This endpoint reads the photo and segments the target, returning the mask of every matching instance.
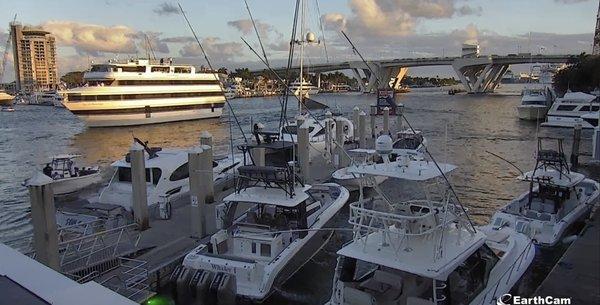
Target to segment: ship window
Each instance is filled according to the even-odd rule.
[[[91,70],[89,71],[94,72],[111,72],[112,70],[112,66],[106,65],[95,65],[97,66],[92,66]]]
[[[151,72],[158,72],[169,73],[170,69],[169,67],[161,66],[157,66],[155,67],[151,67]]]
[[[256,244],[257,243],[253,242],[251,244],[251,250],[253,254],[256,254]]]
[[[122,71],[123,72],[136,72],[141,73],[146,72],[146,66],[125,66],[121,67]]]
[[[162,172],[160,168],[153,168],[151,169],[152,173],[152,183],[155,185],[157,185],[160,180],[160,179]]]
[[[590,111],[599,111],[600,110],[600,106],[592,106],[592,110]]]
[[[178,167],[171,175],[169,179],[171,181],[178,181],[184,179],[189,178],[189,174],[188,163],[184,163],[184,164]]]
[[[271,255],[271,245],[269,244],[262,243],[260,244],[261,256],[270,257]]]
[[[488,246],[485,244],[475,252],[468,258],[448,276],[448,292],[450,296],[450,303],[454,305],[457,304],[469,304],[487,285],[490,273],[493,268],[499,260],[499,259]]]
[[[191,68],[187,67],[175,67],[174,70],[175,73],[189,73],[187,74],[191,73]]]
[[[582,106],[579,111],[590,111],[590,106]]]
[[[118,181],[127,182],[131,182],[131,169],[127,167],[119,167],[117,171],[118,171]]]
[[[575,105],[562,105],[558,106],[557,110],[560,111],[570,111],[574,110],[577,106]]]

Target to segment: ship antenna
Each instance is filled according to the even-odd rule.
[[[219,80],[219,78],[212,65],[195,31],[185,13],[180,3],[178,3],[179,9],[194,37],[211,71],[216,79]],[[244,139],[245,143],[248,143],[248,140],[242,127],[228,99],[225,95],[224,89],[221,83],[219,86],[221,93],[224,97],[229,110],[231,113]],[[233,146],[233,137],[231,140],[231,146]],[[231,153],[233,154],[233,149]]]

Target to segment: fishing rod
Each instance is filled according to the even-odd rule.
[[[473,230],[475,230],[474,225],[471,220],[459,198],[457,193],[447,177],[431,153],[426,145],[424,145],[425,151],[439,171],[459,205],[461,209],[465,215],[469,223]],[[341,32],[350,44],[353,50],[367,66],[372,75],[375,75],[379,84],[382,83],[377,74],[374,74],[374,72],[368,64],[362,55],[343,30]],[[403,116],[403,118],[406,122],[412,132],[416,134],[416,132],[406,117],[407,116]]]
[[[317,0],[315,0],[316,5],[317,13],[319,17],[319,23],[323,40],[324,50],[326,58],[326,62],[329,63],[329,59],[327,49],[325,38],[325,34],[323,24],[321,17],[321,14],[319,6],[319,1]]]
[[[500,159],[500,160],[504,161],[519,171],[523,176],[525,175],[523,171],[512,162],[508,160],[497,154],[491,152],[487,150],[485,152]]]
[[[245,6],[246,8],[252,23],[260,45],[265,61],[268,63],[268,60],[263,44],[258,30],[252,14],[248,4],[247,0],[244,0]]]
[[[289,91],[287,88],[289,87],[291,75],[291,71],[293,60],[297,27],[298,13],[300,8],[300,4],[301,0],[296,0],[292,29],[290,40],[289,44],[290,46],[288,54],[288,58],[285,77],[286,77],[286,89],[284,93],[282,110],[280,114],[279,129],[281,129],[284,120],[287,116],[287,108],[289,96]]]
[[[213,73],[214,77],[219,81],[219,78],[212,65],[205,50],[202,45],[195,31],[185,13],[180,3],[177,3],[179,7],[180,11],[193,35],[210,69]],[[231,113],[244,139],[245,143],[248,143],[248,140],[243,129],[242,128],[240,123],[228,99],[225,95],[224,87],[220,83],[219,86],[222,95],[223,95],[229,110]],[[230,140],[233,141],[233,139]],[[233,149],[232,152],[233,155]]]

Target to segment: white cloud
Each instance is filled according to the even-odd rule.
[[[162,16],[176,14],[180,14],[180,12],[179,8],[175,5],[171,3],[165,2],[159,4],[159,6],[152,11],[157,14]]]
[[[216,64],[224,65],[222,64],[235,61],[235,59],[244,55],[242,43],[232,42],[222,42],[218,37],[207,37],[201,40],[202,45],[210,60]],[[202,57],[203,55],[199,46],[194,41],[183,45],[179,52],[182,57]]]

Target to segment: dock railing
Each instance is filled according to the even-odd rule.
[[[122,257],[119,257],[119,266],[114,270],[118,270],[118,273],[111,276],[100,282],[104,286],[132,300],[143,300],[151,293],[148,281],[148,274],[147,262],[145,261]]]

